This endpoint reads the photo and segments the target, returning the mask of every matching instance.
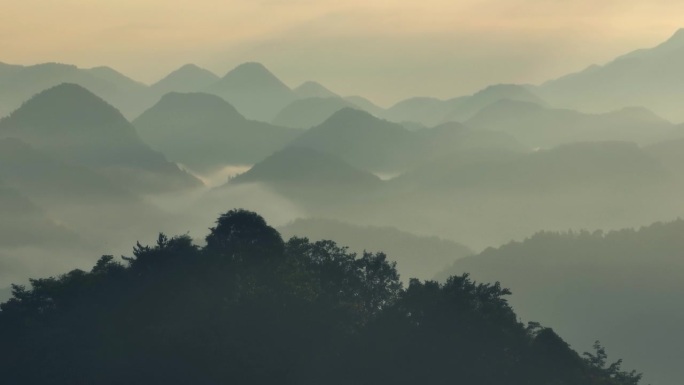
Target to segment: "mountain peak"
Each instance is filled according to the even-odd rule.
[[[231,77],[241,76],[246,77],[255,78],[262,77],[266,76],[276,78],[262,63],[256,62],[246,62],[239,65],[227,73],[224,77],[224,79]]]
[[[319,83],[314,81],[306,81],[294,89],[295,94],[300,98],[305,98],[318,97],[323,98],[338,97],[338,95],[328,89]]]
[[[162,94],[175,91],[180,92],[189,92],[198,91],[205,88],[219,80],[219,77],[213,73],[194,64],[185,64],[151,86],[156,91]]]
[[[684,44],[684,28],[680,28],[666,41],[671,42],[676,42]]]
[[[10,125],[19,126],[29,126],[34,128],[51,126],[72,127],[99,127],[103,125],[128,125],[127,121],[119,111],[105,101],[82,86],[71,83],[63,83],[38,93],[7,117]]]

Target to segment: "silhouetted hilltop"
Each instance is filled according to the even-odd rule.
[[[310,98],[338,98],[339,96],[325,87],[319,83],[314,81],[306,81],[297,87],[293,90],[294,94],[299,98],[303,99]]]
[[[419,236],[390,227],[367,226],[355,225],[331,219],[316,218],[300,219],[278,229],[286,239],[294,236],[306,237],[312,241],[332,239],[339,244],[348,246],[352,252],[361,254],[365,251],[382,251],[388,254],[390,260],[397,261],[399,271],[406,284],[410,276],[420,279],[431,279],[455,260],[470,255],[474,253],[467,247],[458,243],[434,237]]]
[[[43,90],[65,83],[74,83],[86,88],[117,107],[129,118],[137,115],[153,102],[153,97],[149,92],[148,87],[127,77],[108,67],[99,67],[88,69],[82,69],[72,65],[53,63],[45,63],[31,66],[11,66],[11,71],[0,71],[0,105],[6,109],[5,114],[20,107],[21,104]]]
[[[383,113],[382,117],[395,122],[405,122],[407,121],[420,123],[426,126],[434,126],[444,122],[444,117],[463,97],[447,100],[442,100],[430,97],[414,97],[398,102]]]
[[[487,106],[500,101],[509,100],[538,104],[543,106],[547,103],[539,97],[526,86],[509,84],[500,84],[487,87],[466,98],[459,99],[450,110],[443,118],[443,121],[458,121],[462,122],[467,120]]]
[[[81,86],[73,84],[63,84],[41,92],[29,100],[5,119],[0,120],[0,137],[15,137],[50,155],[68,162],[96,169],[132,189],[139,191],[153,191],[179,189],[199,186],[199,181],[178,169],[176,165],[169,162],[159,153],[153,151],[140,140],[131,124],[113,107]]]
[[[353,166],[331,154],[304,147],[289,146],[253,166],[250,170],[233,178],[221,189],[217,189],[214,194],[228,196],[237,189],[256,187],[278,195],[286,200],[288,205],[294,205],[299,215],[309,215],[309,213],[324,213],[333,211],[341,207],[363,203],[382,189],[382,181],[374,175]]]
[[[354,108],[353,104],[338,97],[311,97],[297,100],[291,103],[278,113],[272,123],[277,125],[294,128],[302,128],[307,129],[322,123],[336,112],[344,108]]]
[[[144,140],[155,148],[166,154],[172,159],[200,172],[209,171],[231,164],[252,164],[262,160],[284,146],[300,133],[300,131],[245,119],[234,107],[218,96],[199,93],[171,93],[166,95],[154,106],[141,115],[133,123]]]
[[[496,249],[490,248],[477,255],[456,261],[452,267],[441,274],[440,279],[467,271],[476,279],[485,281],[495,277],[520,295],[511,300],[522,317],[538,320],[545,324],[552,324],[567,337],[569,342],[578,348],[588,347],[595,337],[607,344],[630,365],[637,365],[646,372],[646,380],[654,384],[677,384],[684,374],[679,357],[684,338],[679,330],[684,318],[684,310],[671,301],[684,295],[684,284],[680,277],[684,264],[684,221],[679,220],[669,223],[659,223],[636,230],[629,229],[607,232],[541,232],[521,242],[512,242]],[[650,330],[645,334],[635,333],[636,330]]]
[[[363,97],[356,95],[352,96],[348,96],[343,98],[345,100],[356,106],[359,109],[366,111],[377,117],[383,116],[385,109],[378,106],[369,100]]]
[[[618,140],[646,143],[653,142],[670,134],[674,129],[672,124],[643,108],[627,108],[603,114],[585,114],[573,110],[549,108],[533,103],[508,100],[501,100],[486,107],[466,122],[467,125],[475,128],[508,133],[528,146],[549,148],[564,143],[583,141],[595,141]]]
[[[545,105],[544,101],[537,96],[525,86],[517,85],[500,84],[487,87],[470,96],[463,96],[445,100],[426,97],[411,98],[397,103],[386,111],[383,116],[387,119],[398,122],[416,122],[431,127],[446,122],[454,121],[463,122],[484,108],[496,102],[503,100],[514,100],[523,101]]]
[[[250,119],[271,122],[279,111],[296,98],[292,90],[276,77],[260,63],[243,63],[230,71],[215,84],[207,88],[208,92],[222,97],[236,108],[241,114]]]
[[[340,158],[357,167],[368,170],[379,171],[396,168],[396,164],[392,161],[401,156],[400,152],[411,140],[411,133],[400,125],[376,118],[366,112],[350,108],[345,108],[336,112],[328,119],[318,126],[312,128],[293,141],[292,146],[308,147],[324,153],[328,153]]]
[[[232,210],[220,216],[206,237],[206,246],[194,245],[189,236],[170,237],[160,234],[155,246],[135,245],[132,256],[119,261],[111,256],[101,257],[90,271],[75,270],[55,278],[32,279],[30,287],[13,286],[12,298],[0,305],[0,360],[4,363],[3,378],[11,383],[51,383],[59,385],[83,381],[100,384],[185,384],[190,383],[311,384],[390,383],[399,385],[421,383],[452,383],[455,373],[464,383],[476,385],[502,384],[527,385],[565,384],[600,385],[638,385],[641,375],[623,371],[620,360],[611,365],[601,345],[583,359],[551,329],[534,322],[524,326],[507,301],[510,291],[497,283],[483,284],[472,281],[467,274],[450,277],[445,284],[414,279],[404,288],[394,265],[384,253],[353,254],[331,241],[312,242],[297,237],[287,241],[258,214],[242,210]]]
[[[291,146],[283,150],[275,153],[264,160],[254,165],[250,170],[231,179],[230,183],[242,183],[255,182],[310,185],[311,184],[329,185],[331,184],[351,186],[367,186],[379,184],[380,180],[376,176],[353,167],[333,156],[308,148],[295,146]]]
[[[602,66],[593,66],[583,71],[552,80],[540,86],[538,90],[544,98],[556,105],[578,109],[589,112],[603,112],[629,106],[643,106],[668,119],[679,122],[684,121],[680,100],[684,95],[684,79],[681,75],[681,69],[684,65],[684,33],[681,28],[670,39],[655,47],[637,50],[622,56]]]
[[[159,97],[171,92],[198,92],[204,90],[218,81],[220,77],[209,71],[192,64],[187,64],[172,72],[162,79],[150,86],[151,91]]]

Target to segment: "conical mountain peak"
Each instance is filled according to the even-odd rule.
[[[203,90],[220,79],[217,75],[194,64],[185,64],[150,87],[160,95],[170,92],[191,92]]]
[[[269,87],[278,88],[289,91],[291,90],[279,79],[262,64],[257,62],[247,62],[237,66],[226,74],[223,78],[222,82],[233,87]]]
[[[314,81],[306,81],[294,89],[295,94],[300,98],[307,98],[316,97],[323,98],[340,97],[319,83]]]
[[[99,127],[117,125],[128,125],[127,121],[118,110],[99,97],[80,85],[69,83],[64,83],[48,89],[36,95],[23,104],[20,108],[13,112],[7,119],[14,127],[25,126],[30,126],[34,128],[47,127]]]

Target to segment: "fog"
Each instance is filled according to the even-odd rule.
[[[11,338],[18,354],[0,348],[0,362],[14,362],[12,375],[21,376],[21,368],[46,365],[36,376],[75,375],[52,348],[64,343],[54,327],[96,347],[74,348],[84,357],[95,351],[91,369],[116,361],[128,369],[107,368],[126,375],[151,356],[166,357],[149,365],[185,362],[187,370],[159,378],[151,371],[137,381],[166,378],[244,381],[314,383],[340,370],[335,357],[342,356],[357,366],[345,377],[351,384],[379,378],[443,383],[451,363],[480,358],[459,349],[461,342],[481,352],[497,370],[464,372],[474,385],[515,377],[522,384],[679,384],[684,375],[678,362],[684,345],[681,308],[673,298],[684,296],[684,199],[684,113],[684,30],[672,29],[662,41],[653,40],[670,20],[652,28],[634,13],[667,16],[677,8],[634,2],[596,5],[540,4],[529,14],[510,4],[463,28],[470,33],[493,27],[498,34],[483,34],[481,47],[455,45],[450,55],[465,53],[467,65],[418,45],[438,31],[440,45],[452,32],[461,45],[460,31],[451,31],[442,15],[402,1],[388,13],[389,6],[296,4],[264,32],[241,23],[235,34],[252,42],[233,52],[243,63],[215,68],[234,59],[216,58],[212,66],[180,65],[151,85],[134,81],[124,69],[141,76],[146,55],[135,56],[135,43],[111,68],[32,62],[21,65],[0,64],[0,201],[0,303],[0,338]],[[599,64],[578,72],[534,55],[535,35],[557,30],[547,21],[525,30],[522,21],[541,20],[546,13],[569,11],[557,21],[563,27],[591,11],[617,21],[631,20],[643,30],[622,34]],[[306,50],[279,62],[274,41],[295,48],[308,40],[294,38],[325,21],[331,22],[319,45],[344,36],[342,55],[358,38],[379,35],[387,56],[360,60],[368,46],[362,44],[351,58],[328,67],[322,58],[305,64]],[[559,63],[569,54],[579,63],[589,55],[564,46],[584,42],[590,33],[577,32],[549,54]],[[471,1],[467,5],[431,4],[477,17],[491,2]],[[383,27],[346,30],[349,22],[380,14]],[[211,62],[202,52],[213,44],[198,30],[198,61]],[[110,318],[135,324],[139,313],[143,329],[107,327]],[[408,18],[416,23],[395,35],[380,31]],[[225,353],[233,371],[213,364],[212,349]],[[623,357],[626,371],[607,362],[596,339],[606,344],[613,362]],[[364,356],[387,360],[376,369],[361,368]],[[45,361],[35,361],[30,340],[47,352]],[[420,75],[437,54],[446,65]],[[82,368],[84,377],[97,384],[104,374]],[[280,64],[273,67],[251,60],[246,51]],[[266,5],[239,5],[241,12],[257,13]],[[259,374],[249,369],[262,359],[268,369]],[[409,53],[419,59],[395,63],[393,59]],[[13,50],[17,63],[35,57]],[[313,341],[306,352],[293,350],[304,340]],[[441,352],[422,361],[414,352]],[[186,29],[204,12],[184,18]],[[603,26],[606,37],[623,31]],[[25,5],[12,5],[9,14],[20,12]],[[409,41],[399,54],[397,40]],[[434,80],[448,71],[450,81]],[[66,8],[87,9],[74,1]],[[133,346],[136,359],[125,361]],[[308,8],[306,17],[292,10]],[[73,57],[88,61],[78,49]],[[96,28],[84,19],[82,29]],[[500,37],[512,28],[518,35]]]

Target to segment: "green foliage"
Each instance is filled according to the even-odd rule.
[[[311,242],[301,237],[286,241],[257,214],[236,209],[221,216],[207,238],[207,247],[196,247],[188,236],[169,237],[161,233],[155,246],[136,245],[133,255],[120,262],[111,256],[102,256],[90,272],[75,270],[58,277],[31,280],[31,287],[13,286],[13,298],[0,305],[0,379],[7,384],[205,384],[228,383],[271,384],[378,384],[441,383],[542,385],[549,384],[638,384],[639,375],[620,371],[620,361],[605,368],[605,352],[601,350],[585,362],[549,329],[536,325],[522,326],[505,298],[511,292],[497,284],[474,283],[467,275],[450,277],[446,283],[412,281],[404,290],[394,264],[381,252],[357,255],[330,241]]]

